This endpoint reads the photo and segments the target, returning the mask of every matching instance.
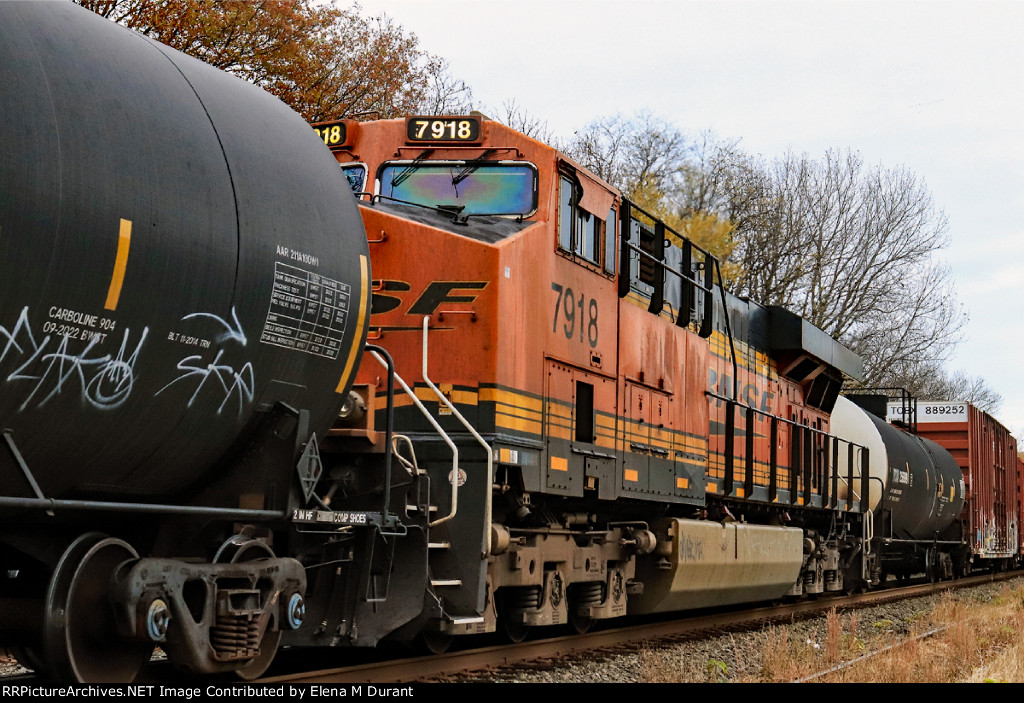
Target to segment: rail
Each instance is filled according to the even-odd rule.
[[[487,457],[487,473],[488,479],[486,485],[491,485],[493,481],[493,453],[491,447],[453,404],[436,386],[430,379],[428,373],[428,354],[429,316],[424,316],[423,321],[422,366],[422,376],[425,383],[438,398],[470,433],[484,449]],[[490,490],[486,491],[484,523],[486,527],[491,524],[492,508],[492,494]],[[486,548],[484,554],[490,554],[491,548],[491,532],[488,526],[486,530]],[[453,473],[453,482],[458,478]]]

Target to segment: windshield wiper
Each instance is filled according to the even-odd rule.
[[[399,173],[393,177],[391,184],[393,190],[412,175],[433,151],[433,149],[426,149],[419,155]]]
[[[464,167],[452,177],[452,185],[456,186],[479,168],[489,156],[497,151],[496,149],[486,149],[479,157],[465,162]]]

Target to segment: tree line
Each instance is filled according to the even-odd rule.
[[[904,167],[868,166],[856,151],[829,150],[819,159],[788,153],[770,160],[743,152],[736,141],[721,139],[708,132],[691,137],[667,120],[642,112],[631,117],[615,116],[597,119],[578,131],[563,147],[566,152],[724,261],[725,285],[734,293],[766,305],[780,305],[796,312],[861,355],[865,365],[864,387],[903,387],[922,400],[961,400],[993,413],[1002,400],[981,378],[946,370],[944,365],[962,336],[967,316],[958,300],[951,271],[937,256],[948,243],[948,221],[922,180]]]
[[[391,118],[414,113],[453,114],[469,110],[473,94],[466,84],[452,76],[446,59],[423,50],[416,36],[384,16],[368,19],[357,2],[346,8],[313,0],[76,0],[78,4],[98,14],[257,85],[281,99],[310,122],[347,118],[362,120]]]
[[[922,400],[966,400],[992,413],[1002,400],[981,378],[946,371],[944,365],[960,339],[967,317],[958,301],[949,268],[936,257],[947,243],[948,221],[923,182],[907,169],[866,165],[855,151],[828,150],[820,159],[790,153],[771,159],[745,153],[735,140],[720,139],[710,132],[689,135],[671,122],[647,113],[600,117],[563,141],[513,99],[490,111],[512,127],[557,146],[644,208],[721,258],[725,285],[733,292],[764,304],[787,306],[864,357],[866,387],[902,386]],[[194,0],[74,0],[90,10],[253,83],[279,97],[310,122],[338,119],[384,119],[413,114],[462,114],[475,107],[470,87],[452,75],[447,61],[421,48],[417,37],[385,16],[367,18],[358,3],[345,8],[310,0],[264,0],[260,2]]]

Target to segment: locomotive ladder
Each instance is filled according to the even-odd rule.
[[[428,373],[429,341],[429,316],[423,316],[422,373],[423,381],[438,399],[466,429],[484,449],[487,463],[487,486],[493,482],[493,455],[492,448],[472,425],[431,380]],[[492,492],[488,489],[485,493],[484,517],[485,533],[485,543],[483,555],[489,554],[491,547],[491,536],[489,527],[492,519]],[[455,497],[457,493],[458,477],[457,468],[452,474],[453,512],[447,517],[430,523],[431,528],[455,516]],[[460,578],[449,579],[437,578],[433,574],[431,581],[432,587],[457,587],[463,585]],[[485,621],[482,615],[476,614],[470,616],[450,618],[454,624],[471,624]],[[446,541],[428,542],[428,554],[446,551],[450,548],[450,542]],[[436,564],[437,560],[430,560],[432,564]]]
[[[414,392],[399,374],[392,371],[394,378],[423,416],[448,446],[452,453],[451,488],[451,508],[447,515],[435,518],[428,514],[428,528],[436,528],[453,521],[458,513],[459,453],[457,445],[416,396]],[[493,455],[492,448],[473,426],[440,390],[428,376],[429,342],[429,317],[423,317],[422,374],[423,381],[437,398],[466,429],[483,448],[487,459],[487,470],[488,482],[493,475]],[[458,587],[463,584],[460,578],[444,578],[441,574],[431,573],[430,586],[436,588]],[[428,560],[436,569],[436,560],[429,559],[429,555],[448,551],[452,545],[448,540],[428,540]],[[485,618],[477,613],[471,616],[449,617],[453,624],[471,624],[483,622]],[[489,526],[492,513],[491,492],[487,490],[484,508],[484,524]],[[491,540],[490,529],[485,529],[484,556],[490,552]],[[386,365],[385,361],[375,352],[370,353],[381,363]],[[431,513],[437,511],[437,506],[429,504],[426,509]]]

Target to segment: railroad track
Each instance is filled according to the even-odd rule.
[[[619,651],[644,644],[649,646],[708,637],[725,632],[740,632],[817,616],[832,608],[847,610],[1020,577],[1024,572],[1008,572],[1001,574],[984,574],[950,582],[918,583],[847,596],[833,596],[748,609],[704,612],[679,619],[632,623],[628,626],[598,630],[587,633],[528,640],[517,644],[504,644],[471,648],[447,653],[421,656],[397,655],[392,651],[388,659],[381,650],[337,650],[311,653],[306,650],[280,651],[271,675],[252,683],[256,685],[305,684],[392,684],[457,680],[471,673],[499,672],[503,669],[551,665],[552,661]],[[163,662],[153,662],[141,672],[137,682],[171,685],[211,683],[209,678],[190,678],[172,669]],[[15,675],[0,675],[2,682],[33,683],[43,680],[35,675],[22,672]],[[356,662],[342,667],[324,665],[325,661],[343,657]],[[315,670],[299,670],[310,665],[310,655]]]
[[[638,623],[624,627],[494,646],[481,647],[437,655],[421,656],[261,678],[261,683],[354,684],[375,684],[450,681],[472,672],[498,671],[509,667],[549,666],[552,660],[590,655],[596,652],[609,652],[642,644],[668,644],[674,641],[700,638],[724,632],[748,630],[815,616],[834,608],[847,610],[1020,577],[1021,573],[985,574],[949,582],[919,583],[846,596],[837,596],[750,609],[703,613],[676,620]]]

